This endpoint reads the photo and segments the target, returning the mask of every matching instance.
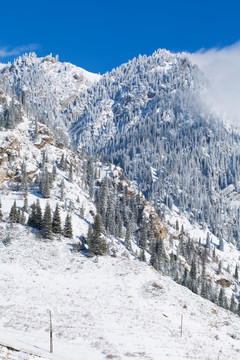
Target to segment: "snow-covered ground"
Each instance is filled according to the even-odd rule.
[[[240,359],[240,344],[239,317],[194,294],[187,289],[174,283],[170,278],[160,276],[155,270],[143,263],[120,256],[116,258],[104,257],[89,259],[78,253],[72,252],[70,242],[65,240],[45,242],[41,239],[37,239],[32,232],[20,225],[16,225],[12,231],[12,243],[6,247],[0,242],[0,344],[6,344],[43,356],[43,358],[71,360],[84,359],[187,359]],[[48,310],[52,310],[54,353],[49,354],[49,314]],[[36,359],[23,353],[17,353],[10,359]],[[181,337],[181,317],[183,317],[183,333]]]

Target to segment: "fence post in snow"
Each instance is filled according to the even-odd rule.
[[[183,335],[183,313],[181,316],[181,327],[180,334],[182,338]]]
[[[51,310],[49,310],[50,318],[50,353],[53,353],[53,345],[52,330],[52,323]]]

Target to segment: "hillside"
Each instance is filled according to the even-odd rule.
[[[115,258],[103,257],[96,259],[87,259],[79,254],[70,252],[68,242],[55,240],[51,243],[45,243],[38,240],[19,227],[16,229],[18,236],[9,248],[1,247],[1,319],[0,340],[13,346],[15,344],[26,350],[31,350],[47,359],[63,359],[74,360],[83,357],[89,359],[160,359],[219,359],[239,359],[239,317],[218,307],[194,294],[187,289],[173,282],[170,278],[161,276],[145,264],[122,257]],[[48,309],[52,309],[54,338],[54,355],[49,355],[49,318]],[[183,317],[183,336],[180,335],[181,314]]]

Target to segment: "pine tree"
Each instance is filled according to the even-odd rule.
[[[42,216],[42,212],[39,199],[38,198],[36,205],[35,223],[35,227],[40,230],[42,229],[42,223],[43,221]]]
[[[205,244],[206,248],[206,249],[210,249],[210,235],[208,231],[206,241],[206,246]]]
[[[131,235],[129,223],[127,222],[126,232],[125,239],[125,244],[126,248],[130,251],[132,250],[131,241]]]
[[[223,287],[221,287],[218,298],[218,305],[224,308],[227,308],[227,299],[226,301],[225,291]]]
[[[26,166],[25,162],[23,162],[21,171],[22,173],[22,188],[27,194],[28,190],[28,186],[27,177]]]
[[[235,270],[234,277],[238,282],[239,277],[238,272],[238,267],[236,263]]]
[[[60,200],[63,201],[64,201],[64,190],[65,188],[64,179],[61,180],[60,189]]]
[[[0,199],[0,221],[1,223],[3,219],[2,208],[2,204]]]
[[[190,274],[189,274],[192,279],[192,280],[196,280],[197,276],[197,271],[196,264],[194,260],[192,260]]]
[[[164,242],[161,236],[158,242],[158,257],[160,266],[163,271],[166,270],[167,265],[168,261],[168,257],[166,252]]]
[[[17,218],[17,212],[16,205],[16,201],[15,199],[13,206],[11,208],[9,216],[9,219],[11,223],[15,223]]]
[[[235,313],[237,310],[237,304],[236,303],[234,294],[232,294],[230,304],[230,309],[229,307],[230,311],[231,311]]]
[[[31,212],[28,219],[27,225],[31,227],[36,227],[36,205],[37,204],[33,203],[31,208]]]
[[[91,245],[89,249],[90,253],[91,253],[98,256],[99,255],[104,255],[107,251],[107,249],[106,242],[103,240],[101,232],[101,218],[99,214],[96,214],[94,221]]]
[[[22,209],[20,218],[20,222],[23,226],[26,222],[26,218],[23,210]]]
[[[56,204],[55,212],[54,212],[52,224],[52,229],[53,233],[57,234],[61,234],[62,233],[61,224],[61,220],[59,206],[60,205]]]
[[[89,224],[87,236],[88,252],[88,257],[90,257],[94,256],[94,253],[92,251],[92,226]]]
[[[71,162],[69,170],[69,177],[68,177],[70,182],[73,182],[73,166]]]
[[[46,160],[46,152],[44,149],[42,152],[42,157],[41,166],[39,166],[43,169],[44,169],[47,161]]]
[[[146,249],[147,239],[147,225],[145,220],[143,220],[142,226],[141,228],[139,242],[139,246],[140,248],[145,250]]]
[[[158,264],[156,252],[156,244],[154,240],[151,242],[150,255],[150,265],[154,267],[157,271],[158,269]]]
[[[61,170],[64,170],[64,162],[65,164],[64,154],[62,154],[62,155],[59,166]]]
[[[219,240],[219,244],[218,248],[220,251],[224,251],[224,243],[222,238],[221,236]]]
[[[50,198],[50,187],[49,174],[47,170],[48,169],[45,169],[42,175],[41,188],[41,193],[44,199],[45,198]]]
[[[23,211],[28,213],[28,200],[27,195],[24,199],[24,202]]]
[[[84,219],[84,215],[85,211],[83,204],[82,203],[80,210],[80,216],[83,220]]]
[[[179,223],[177,219],[176,222],[176,231],[179,231]]]
[[[52,175],[51,173],[52,177],[52,180],[55,181],[56,179],[56,165],[54,164],[52,168]]]
[[[43,219],[43,225],[42,229],[43,231],[43,235],[45,239],[49,239],[51,240],[53,236],[52,235],[52,222],[51,209],[49,203],[47,203],[45,209]]]
[[[140,254],[140,261],[146,262],[145,250],[143,249],[141,249]]]
[[[72,238],[73,237],[72,228],[71,218],[69,214],[67,214],[65,221],[63,233],[64,236],[68,238]]]
[[[20,223],[21,213],[20,209],[18,209],[16,213],[16,223]]]

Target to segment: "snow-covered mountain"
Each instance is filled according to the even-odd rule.
[[[239,134],[226,127],[223,122],[212,113],[203,99],[209,82],[198,68],[189,61],[185,54],[173,54],[161,49],[148,57],[144,56],[134,59],[105,75],[88,90],[85,110],[71,129],[71,133],[77,144],[84,145],[87,152],[100,154],[112,163],[122,167],[130,180],[136,181],[147,198],[151,200],[164,216],[166,209],[175,205],[192,221],[208,227],[214,234],[239,247],[239,217],[237,195],[239,188],[239,168],[240,162]],[[230,191],[233,195],[230,201],[228,194]]]
[[[81,112],[84,105],[84,95],[87,89],[95,82],[99,81],[102,76],[91,73],[83,69],[68,63],[62,63],[58,60],[58,56],[54,57],[50,55],[42,58],[38,58],[35,53],[30,53],[18,58],[13,64],[1,64],[0,68],[1,74],[1,78],[7,91],[13,90],[16,95],[20,98],[23,104],[30,106],[32,111],[34,110],[36,117],[43,122],[47,122],[47,124],[56,130],[56,125],[60,128],[59,130],[64,131],[69,122],[76,118]]]
[[[239,355],[237,327],[240,318],[228,310],[239,312],[239,273],[238,228],[239,136],[225,128],[198,99],[208,83],[196,66],[191,65],[184,55],[158,51],[151,57],[140,57],[101,77],[89,74],[69,64],[63,64],[50,56],[39,59],[33,54],[27,55],[8,65],[0,65],[0,272],[1,295],[0,356],[16,358],[16,352],[7,346],[18,348],[22,359],[48,358],[69,360],[83,357],[88,359],[117,358],[157,359],[162,358],[189,359],[237,359]],[[54,322],[54,355],[48,354],[48,309],[52,310]],[[184,322],[183,337],[180,332],[181,314]]]

